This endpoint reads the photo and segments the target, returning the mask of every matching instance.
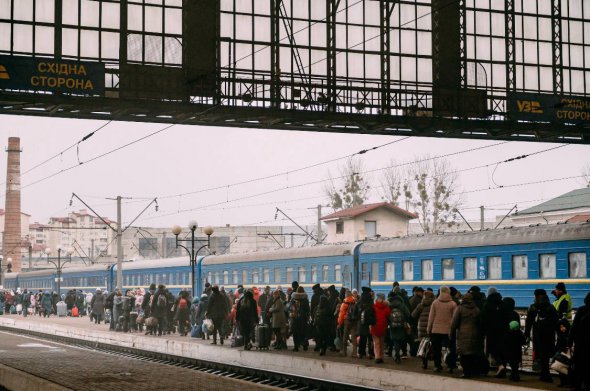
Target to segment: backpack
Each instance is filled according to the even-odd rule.
[[[376,319],[374,311],[372,307],[368,307],[361,311],[360,320],[361,324],[364,326],[374,326],[376,323]]]
[[[356,303],[347,303],[347,319],[350,321],[354,321],[358,320],[358,315],[356,311]]]
[[[292,300],[289,309],[289,317],[293,319],[299,318],[300,314],[300,302],[297,300]]]
[[[126,298],[123,299],[122,309],[126,312],[131,311],[131,299],[126,297]]]
[[[157,303],[157,307],[160,308],[166,308],[167,304],[167,300],[165,295],[164,294],[160,294],[158,297]]]
[[[179,300],[178,307],[180,309],[184,309],[188,308],[188,303],[186,299],[182,298]]]
[[[393,308],[390,315],[390,323],[392,328],[403,328],[404,326],[404,316],[402,311],[398,308]]]

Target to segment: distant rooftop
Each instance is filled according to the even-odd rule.
[[[573,217],[567,220],[567,223],[575,223],[590,222],[590,213],[588,214],[580,214]]]
[[[321,220],[330,220],[344,218],[352,218],[363,214],[379,208],[383,207],[387,209],[396,214],[400,215],[409,219],[414,219],[418,217],[417,215],[399,207],[391,203],[384,202],[370,204],[360,205],[338,211],[329,215],[322,217]]]
[[[590,187],[577,189],[564,194],[540,204],[523,210],[515,214],[516,216],[521,215],[534,214],[544,212],[549,212],[583,208],[590,208]]]

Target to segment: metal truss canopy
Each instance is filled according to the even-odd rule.
[[[129,99],[89,98],[80,99],[75,97],[32,94],[12,94],[0,93],[0,114],[103,120],[191,125],[310,131],[357,134],[394,135],[408,135],[420,137],[433,137],[499,140],[516,140],[534,142],[552,142],[582,144],[590,144],[590,129],[581,125],[570,125],[500,120],[453,118],[437,118],[425,116],[396,115],[382,115],[355,113],[334,113],[315,111],[291,110],[242,106],[214,105]]]

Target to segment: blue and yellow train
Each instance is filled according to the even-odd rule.
[[[454,286],[463,292],[476,284],[484,290],[493,285],[504,295],[514,297],[518,307],[527,307],[532,300],[534,288],[543,288],[550,292],[558,281],[565,283],[576,307],[582,305],[584,297],[590,290],[588,258],[590,254],[590,222],[577,224],[562,224],[445,234],[412,236],[350,243],[225,255],[210,255],[198,258],[195,278],[198,292],[206,281],[233,289],[239,284],[246,286],[285,286],[296,280],[306,288],[315,284],[344,286],[358,289],[362,286],[371,286],[375,291],[388,292],[394,280],[409,291],[414,286],[438,288],[442,285]],[[128,262],[123,263],[123,286],[128,288],[147,287],[152,283],[166,285],[174,292],[191,287],[189,260],[185,258],[164,259]],[[116,265],[63,269],[61,287],[62,293],[71,289],[94,290],[98,288],[112,290],[116,284]],[[51,270],[5,274],[5,288],[26,288],[34,290],[55,290],[55,272]]]

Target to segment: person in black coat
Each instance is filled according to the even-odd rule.
[[[258,321],[257,303],[254,299],[252,291],[248,289],[244,293],[243,297],[238,301],[236,311],[236,320],[239,325],[241,334],[244,340],[244,350],[250,350],[252,346],[250,341],[252,332]]]
[[[291,324],[294,345],[293,351],[297,352],[301,346],[306,352],[308,348],[307,330],[309,317],[310,317],[310,307],[308,297],[302,286],[299,286],[296,293],[295,291],[291,296],[289,318],[290,316]]]
[[[507,365],[510,365],[511,373],[510,379],[513,381],[520,381],[519,370],[519,365],[522,361],[522,347],[525,343],[525,339],[520,327],[520,316],[515,310],[515,302],[513,298],[509,297],[505,297],[502,301],[501,309],[503,318],[507,320],[508,324],[501,337],[500,341],[502,352],[503,364],[505,368],[502,375],[498,377],[505,376]]]
[[[574,364],[573,378],[574,386],[576,391],[585,390],[590,390],[590,293],[588,293],[584,300],[584,305],[577,309],[570,332],[568,343],[570,350],[573,350],[573,366]]]
[[[150,283],[149,291],[145,293],[142,304],[142,309],[144,313],[144,317],[147,318],[152,315],[151,314],[151,300],[156,290],[156,285],[152,283],[151,285]]]
[[[331,351],[337,351],[334,341],[336,339],[337,331],[337,319],[336,312],[337,308],[341,301],[339,297],[339,294],[334,285],[331,285],[328,289],[328,306],[330,314],[329,314],[331,321],[331,325],[328,329],[330,334],[329,337],[329,346]]]
[[[310,317],[314,332],[314,339],[316,340],[316,344],[314,350],[315,351],[319,351],[320,349],[317,342],[317,338],[315,338],[315,328],[314,324],[315,316],[315,311],[316,311],[320,301],[320,297],[324,295],[324,291],[319,284],[312,285],[312,295],[310,301]]]
[[[555,338],[558,320],[557,312],[550,302],[545,289],[535,289],[535,302],[528,308],[525,331],[525,335],[529,340],[532,332],[533,349],[540,364],[541,369],[540,380],[544,382],[552,382],[552,378],[549,371],[549,361],[552,357],[554,353],[555,343]]]
[[[371,295],[371,289],[367,287],[362,287],[359,304],[355,307],[356,315],[356,319],[359,319],[358,333],[359,335],[358,358],[363,358],[368,355],[370,359],[374,359],[374,350],[372,336],[369,327],[375,324],[375,315],[373,305],[373,299]]]
[[[159,285],[157,290],[153,296],[153,298],[150,309],[152,316],[158,319],[158,335],[161,336],[167,329],[168,324],[167,324],[168,299],[165,287],[164,285]]]
[[[502,297],[500,293],[493,291],[488,296],[483,308],[482,315],[483,320],[482,324],[486,342],[486,353],[487,357],[491,357],[498,369],[495,377],[504,377],[506,372],[505,365],[505,359],[503,358],[502,339],[508,328],[508,322],[504,315],[502,308]]]
[[[316,330],[316,342],[319,347],[320,352],[319,356],[325,356],[327,347],[333,344],[333,339],[330,340],[332,334],[331,330],[333,327],[333,311],[332,311],[327,296],[321,296],[319,303],[314,316],[314,323]]]
[[[206,317],[212,320],[214,327],[212,334],[213,336],[213,340],[212,344],[217,344],[217,334],[219,334],[220,344],[224,343],[222,327],[223,322],[227,317],[229,310],[226,298],[220,293],[218,285],[213,286],[211,296],[210,294]]]

